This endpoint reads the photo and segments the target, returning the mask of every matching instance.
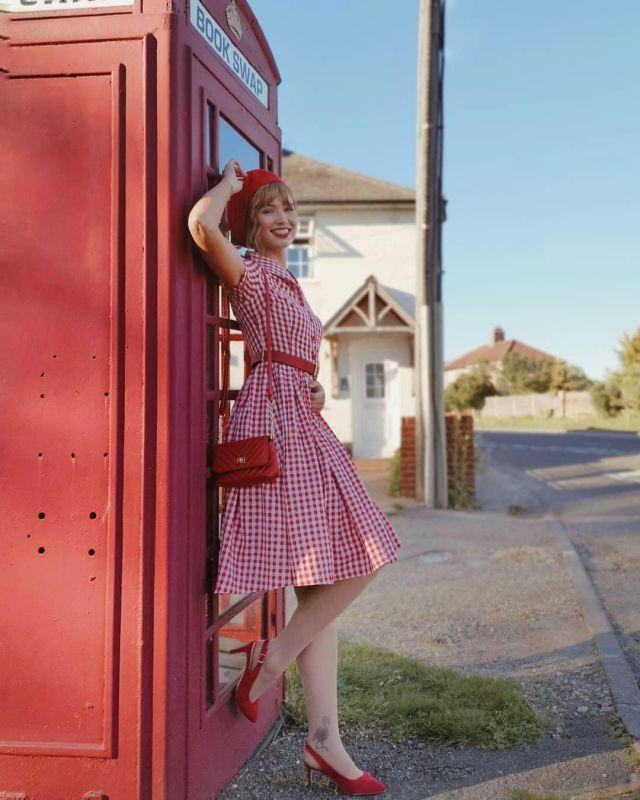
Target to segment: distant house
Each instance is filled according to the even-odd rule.
[[[355,457],[391,457],[400,444],[400,417],[415,415],[414,334],[416,267],[415,190],[380,180],[284,150],[281,174],[294,192],[300,222],[296,240],[288,250],[288,268],[296,275],[310,304],[325,326],[321,345],[319,380],[325,388],[326,403],[322,415]]]
[[[488,362],[491,374],[495,377],[500,370],[504,361],[509,354],[516,353],[534,361],[550,360],[555,361],[556,357],[538,349],[525,344],[514,339],[506,340],[503,328],[496,327],[492,330],[489,344],[478,347],[444,364],[444,384],[445,388],[463,374],[471,371],[473,367],[483,361]]]

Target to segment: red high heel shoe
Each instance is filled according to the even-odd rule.
[[[379,794],[386,791],[386,786],[364,770],[362,775],[354,779],[350,779],[343,776],[334,769],[307,743],[305,743],[305,752],[308,752],[316,761],[320,767],[313,767],[305,762],[307,778],[307,785],[311,785],[311,775],[314,770],[328,775],[337,785],[341,792],[350,795],[366,795]]]
[[[235,699],[238,706],[242,712],[250,721],[255,723],[257,718],[259,700],[249,701],[249,692],[258,675],[267,653],[269,641],[265,639],[262,644],[258,659],[254,667],[250,667],[253,657],[254,649],[260,640],[253,641],[242,646],[229,651],[232,654],[240,652],[245,653],[246,659],[245,667],[241,676],[236,686],[235,695]]]

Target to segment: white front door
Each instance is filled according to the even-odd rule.
[[[376,344],[370,340],[366,342],[351,342],[351,359],[353,384],[352,401],[353,439],[353,455],[357,458],[382,458],[391,457],[400,445],[400,413],[399,368],[396,352],[392,345]]]

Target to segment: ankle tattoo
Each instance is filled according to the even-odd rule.
[[[315,730],[313,734],[313,740],[314,746],[317,751],[328,751],[328,748],[326,744],[329,736],[330,719],[326,716],[322,718],[322,725]]]

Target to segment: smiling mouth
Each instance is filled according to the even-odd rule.
[[[291,229],[289,228],[279,228],[277,229],[272,229],[272,233],[277,236],[281,238],[286,238],[291,233]]]

